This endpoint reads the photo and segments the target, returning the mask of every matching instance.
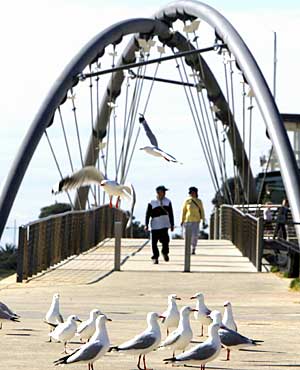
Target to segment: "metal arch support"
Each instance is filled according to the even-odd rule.
[[[294,154],[278,109],[268,86],[262,73],[250,51],[238,33],[228,20],[213,8],[201,2],[190,0],[175,1],[162,8],[156,13],[154,17],[169,24],[178,19],[191,19],[200,18],[214,28],[218,36],[227,44],[228,48],[233,54],[253,91],[258,105],[277,155],[283,180],[290,205],[294,222],[300,223],[300,179],[299,172]],[[300,243],[300,225],[295,225],[298,241]]]
[[[19,150],[5,182],[0,199],[0,238],[2,234],[15,198],[28,166],[44,132],[49,125],[51,125],[57,107],[64,102],[68,90],[78,82],[78,76],[84,69],[89,64],[93,62],[104,53],[106,46],[119,43],[125,35],[138,33],[149,34],[155,33],[160,35],[162,39],[169,37],[169,29],[165,24],[157,20],[145,18],[136,18],[127,20],[114,24],[98,34],[88,43],[84,46],[81,50],[71,61],[54,84],[40,108],[27,133]]]

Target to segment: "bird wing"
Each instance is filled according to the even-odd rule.
[[[250,339],[228,328],[224,329],[222,327],[219,331],[219,333],[222,344],[228,347],[242,345],[254,345],[253,341]]]
[[[126,225],[126,229],[127,229],[131,226],[133,218],[133,213],[136,201],[136,193],[134,188],[132,184],[128,184],[123,186],[125,191],[129,193],[131,198],[131,202],[130,213],[129,218]]]
[[[71,175],[64,178],[52,189],[52,193],[56,194],[62,191],[81,187],[93,184],[100,184],[105,178],[104,174],[99,171],[93,166],[86,166]]]
[[[181,334],[176,330],[175,330],[161,343],[160,347],[167,347],[174,344],[175,343],[180,339]]]
[[[145,349],[150,347],[155,343],[156,339],[156,337],[151,333],[145,334],[147,333],[143,333],[126,342],[118,346],[118,350],[134,350]]]
[[[92,342],[82,346],[79,350],[74,353],[67,359],[67,363],[72,363],[80,361],[89,361],[95,358],[98,354],[104,347],[104,346],[105,345],[98,340],[93,342]]]
[[[6,320],[17,321],[17,322],[19,321],[18,318],[13,315],[9,314],[8,312],[1,309],[0,310],[0,320],[3,319],[1,320]]]
[[[197,346],[192,348],[188,351],[183,353],[183,354],[176,356],[176,361],[190,361],[194,360],[195,361],[199,361],[208,359],[213,356],[216,352],[216,348],[210,344],[204,342]]]
[[[177,159],[173,156],[169,154],[158,148],[153,148],[153,151],[160,154],[162,157],[168,161],[175,162],[173,163],[178,163]]]
[[[11,310],[7,305],[2,302],[0,302],[0,308],[2,311],[6,311],[9,314],[16,317],[16,318],[20,317],[20,316]]]
[[[141,115],[140,119],[140,123],[141,123],[144,129],[146,134],[150,141],[153,146],[158,147],[158,143],[156,138],[155,136],[151,130],[147,122],[143,116]]]

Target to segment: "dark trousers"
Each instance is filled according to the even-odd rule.
[[[282,232],[282,236],[285,241],[287,239],[287,235],[286,226],[284,223],[276,223],[274,234],[273,238],[275,239],[280,231]]]
[[[168,228],[162,228],[164,229],[153,230],[151,231],[152,237],[152,250],[153,254],[152,258],[157,260],[159,256],[159,252],[157,244],[159,240],[160,241],[162,245],[162,254],[167,255],[168,255],[169,251],[169,241]]]

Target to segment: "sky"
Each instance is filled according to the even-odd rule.
[[[0,188],[3,183],[23,139],[37,111],[57,77],[72,58],[94,35],[116,22],[129,18],[150,16],[167,2],[155,0],[142,2],[138,1],[66,0],[38,0],[16,1],[12,0],[2,5],[0,16],[1,74],[0,99]],[[210,180],[200,148],[191,125],[183,91],[159,86],[155,86],[149,106],[149,119],[162,147],[182,161],[184,165],[172,165],[155,158],[146,158],[144,153],[137,151],[127,180],[135,184],[138,196],[135,213],[137,220],[144,222],[144,214],[147,203],[155,194],[154,188],[158,185],[163,184],[170,189],[168,195],[173,203],[178,226],[181,204],[186,196],[189,185],[197,186],[208,217],[212,208],[211,201],[215,193]],[[272,90],[273,68],[273,35],[276,30],[278,41],[277,87],[276,99],[281,113],[299,113],[299,71],[300,48],[296,41],[299,32],[300,16],[300,6],[298,1],[254,0],[250,2],[215,0],[206,2],[223,14],[236,28],[252,52]],[[37,218],[41,207],[53,203],[55,199],[51,195],[51,187],[58,179],[44,139],[42,140],[23,181],[8,221],[6,230],[0,244],[14,240],[13,226],[27,223]],[[259,156],[269,150],[270,144],[264,136],[264,130],[262,120],[257,116],[257,130],[262,134],[255,135],[253,150],[255,174],[259,171]],[[141,134],[138,145],[142,147],[147,144],[147,138]],[[65,202],[66,196],[59,196],[56,200]]]

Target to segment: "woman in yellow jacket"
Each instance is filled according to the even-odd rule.
[[[205,217],[204,209],[202,202],[198,197],[198,189],[193,186],[189,188],[189,197],[185,201],[182,207],[181,221],[181,225],[186,228],[190,224],[192,234],[191,239],[192,250],[192,254],[195,254],[198,238],[199,230],[199,226],[201,219],[204,223]]]

